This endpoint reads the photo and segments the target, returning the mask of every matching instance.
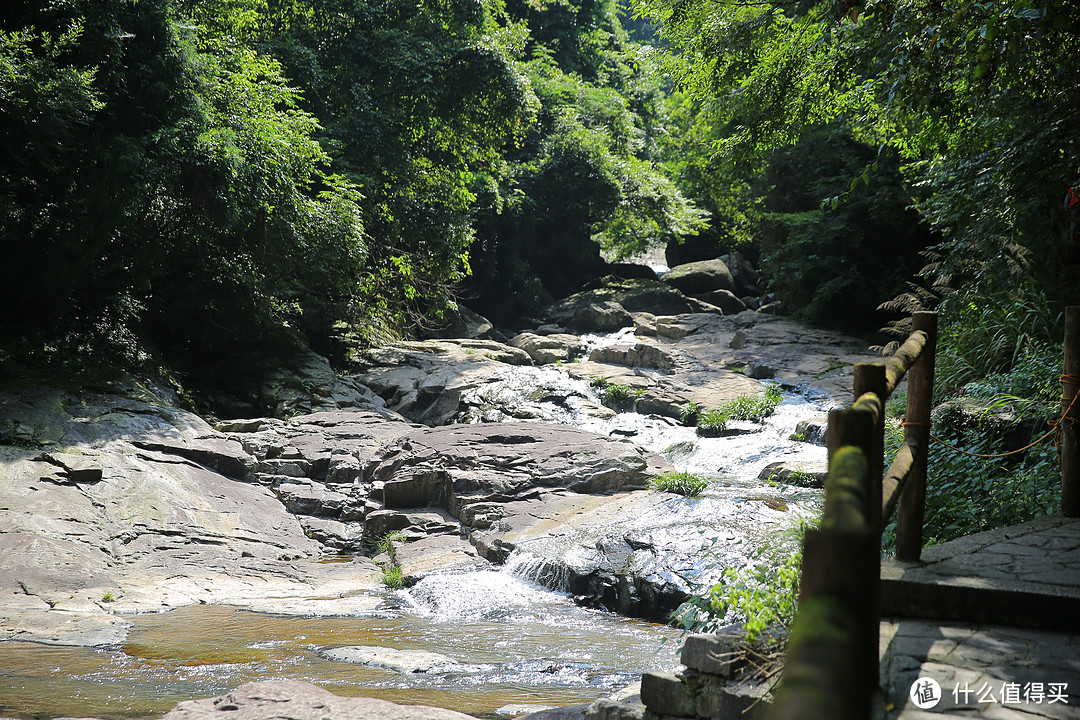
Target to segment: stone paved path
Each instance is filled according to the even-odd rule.
[[[886,560],[882,568],[881,674],[887,719],[926,720],[954,717],[1019,720],[1080,719],[1080,520],[1051,517],[1020,525],[982,533],[924,549],[922,562],[908,565]],[[938,704],[921,711],[908,694],[919,679],[933,679],[941,687]]]

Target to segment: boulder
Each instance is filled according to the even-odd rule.
[[[622,279],[634,279],[657,280],[657,273],[653,268],[648,265],[628,262],[620,262],[616,263],[609,263],[605,268],[609,274]]]
[[[819,417],[803,420],[796,424],[795,432],[790,439],[822,446],[825,446],[825,441],[828,419],[825,415]]]
[[[405,706],[378,699],[338,696],[311,683],[294,680],[270,680],[245,684],[222,696],[182,702],[164,716],[161,720],[218,720],[224,714],[231,720],[353,720],[360,718],[367,720],[476,720],[471,716],[448,710],[420,705]]]
[[[736,286],[736,292],[741,296],[747,296],[756,297],[762,295],[759,283],[760,274],[751,262],[743,255],[737,251],[729,254],[720,256],[720,260],[726,264],[731,273]]]
[[[696,298],[712,305],[718,307],[722,310],[724,315],[733,315],[745,311],[747,308],[745,303],[731,291],[726,289],[719,289],[708,292],[695,294]]]
[[[606,346],[594,349],[588,358],[592,362],[658,369],[670,369],[675,365],[676,359],[670,351],[656,345],[640,342]]]
[[[493,324],[486,318],[462,305],[457,305],[446,312],[443,322],[437,328],[421,330],[421,335],[427,338],[452,338],[475,339],[488,339],[494,328]]]
[[[570,327],[582,332],[605,332],[614,331],[633,324],[633,320],[629,313],[621,304],[611,301],[600,301],[575,307],[564,321]]]
[[[695,295],[707,293],[717,290],[727,290],[735,294],[737,289],[733,276],[727,265],[720,259],[693,262],[672,267],[663,277],[664,282],[689,295]]]
[[[580,332],[602,332],[615,330],[633,325],[633,317],[628,313],[643,312],[658,314],[671,314],[716,311],[713,307],[701,301],[688,297],[678,290],[658,280],[638,279],[624,279],[608,276],[597,281],[591,288],[573,295],[559,302],[541,309],[536,324],[551,323]],[[606,303],[615,303],[629,314],[625,315],[612,310],[619,320],[609,319],[600,322],[591,309],[597,306],[611,307]]]
[[[580,354],[584,344],[578,336],[565,333],[558,333],[543,335],[527,332],[518,335],[510,339],[507,344],[524,351],[529,355],[533,362],[539,365],[560,362],[569,362]]]

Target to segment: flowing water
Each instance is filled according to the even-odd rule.
[[[250,680],[287,678],[307,680],[342,695],[360,695],[451,708],[482,717],[511,717],[537,708],[587,702],[640,679],[642,671],[677,667],[678,630],[576,607],[566,593],[565,565],[551,561],[551,549],[522,547],[502,568],[465,574],[429,576],[407,591],[387,592],[377,613],[359,617],[296,617],[259,614],[228,607],[194,606],[157,614],[136,615],[127,643],[117,647],[77,648],[10,642],[1,645],[5,662],[0,667],[0,714],[21,717],[93,716],[111,718],[157,717],[184,699],[217,695]],[[642,516],[628,520],[656,546],[739,544],[750,535],[774,533],[817,510],[819,495],[812,491],[763,483],[756,478],[763,467],[778,460],[823,461],[825,449],[789,439],[798,420],[820,414],[823,407],[789,392],[773,417],[733,437],[702,438],[673,420],[627,412],[611,418],[594,412],[598,401],[594,390],[557,367],[511,368],[500,381],[485,385],[473,405],[489,408],[471,419],[507,419],[506,407],[519,418],[574,424],[664,453],[677,469],[701,473],[713,479],[702,500],[671,497]],[[446,672],[411,674],[327,659],[322,651],[354,644],[440,652],[459,663]],[[620,340],[617,336],[589,338],[593,344]],[[688,566],[680,582],[699,570]]]

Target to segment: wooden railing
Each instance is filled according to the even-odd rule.
[[[805,534],[800,608],[790,633],[782,687],[764,716],[770,720],[860,720],[870,717],[874,689],[878,686],[878,636],[880,620],[880,538],[883,527],[897,511],[897,554],[900,559],[917,560],[921,554],[923,516],[937,327],[936,313],[919,311],[912,317],[912,332],[896,353],[883,363],[856,364],[852,406],[830,412],[827,435],[829,467],[821,526]],[[883,471],[885,405],[906,374],[908,381],[904,441],[891,467]]]
[[[824,509],[820,528],[805,533],[800,608],[789,635],[783,679],[773,704],[763,713],[766,720],[868,720],[872,715],[873,695],[879,684],[880,581],[881,531],[896,511],[896,557],[902,561],[919,561],[921,552],[937,325],[936,313],[921,312],[913,314],[911,336],[885,363],[860,364],[855,367],[855,401],[850,407],[830,412],[827,439],[829,462]],[[1056,425],[1062,470],[1062,514],[1068,517],[1080,517],[1080,403],[1074,399],[1080,391],[1080,307],[1066,308],[1062,414]],[[904,441],[890,468],[883,472],[884,405],[906,374],[908,381]]]

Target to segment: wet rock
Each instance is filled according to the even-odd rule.
[[[366,720],[476,720],[471,716],[448,710],[418,705],[404,706],[373,698],[340,697],[310,683],[293,680],[276,680],[249,683],[219,697],[181,702],[161,720],[215,720],[225,714],[232,720],[264,720],[271,717],[283,720],[353,720],[360,717]]]
[[[827,475],[827,463],[811,463],[782,461],[767,465],[758,475],[758,479],[767,483],[781,483],[809,488],[823,488]]]
[[[494,562],[502,562],[516,549],[514,557],[530,566],[529,576],[550,587],[569,592],[577,603],[661,622],[688,597],[693,582],[709,583],[699,565],[703,541],[716,532],[711,525],[719,521],[715,515],[697,525],[687,512],[693,510],[683,498],[658,503],[659,494],[651,491],[638,491],[607,496],[586,496],[547,491],[532,499],[505,502],[501,519],[486,530],[473,530],[468,536],[480,555]],[[632,518],[633,532],[628,534],[628,518]],[[726,537],[736,538],[725,528]]]
[[[384,668],[403,673],[444,673],[462,669],[462,665],[446,655],[420,650],[404,650],[378,646],[342,646],[323,650],[321,654],[331,660]]]
[[[825,439],[828,419],[824,416],[813,418],[799,421],[791,438],[793,440],[810,443],[821,446],[825,446]]]
[[[663,342],[667,332],[676,346],[688,372],[714,368],[740,368],[758,377],[774,379],[787,386],[812,388],[819,400],[829,400],[838,404],[850,402],[854,363],[881,360],[867,351],[864,342],[838,332],[811,327],[785,318],[748,311],[730,316],[703,314],[683,315],[657,319],[657,328]],[[732,347],[731,343],[741,331],[746,341],[740,347]]]
[[[491,340],[469,339],[450,339],[443,341],[459,347],[468,355],[480,353],[484,357],[497,362],[515,365],[531,365],[533,361],[527,352],[515,347]]]
[[[456,532],[451,535],[446,534],[434,535],[406,542],[395,546],[394,561],[400,569],[406,585],[412,585],[424,577],[433,573],[462,572],[481,569],[490,569],[491,565],[479,555],[477,551],[469,541],[457,536]]]
[[[529,355],[533,362],[539,365],[560,362],[568,362],[580,354],[583,347],[581,339],[575,335],[563,333],[557,333],[545,335],[538,335],[534,333],[522,333],[508,340],[508,345],[523,350]]]
[[[734,293],[738,290],[731,272],[726,264],[720,259],[693,262],[673,267],[663,276],[662,281],[689,295],[696,295],[708,293],[717,290],[725,290]]]
[[[629,388],[632,395],[633,406],[638,412],[659,415],[676,420],[680,419],[688,403],[695,403],[706,409],[717,407],[729,400],[746,395],[760,395],[763,391],[759,383],[743,374],[715,369],[702,370],[696,369],[686,370],[684,362],[676,373],[587,361],[574,363],[565,367],[571,376],[586,380],[601,379],[609,383]]]

